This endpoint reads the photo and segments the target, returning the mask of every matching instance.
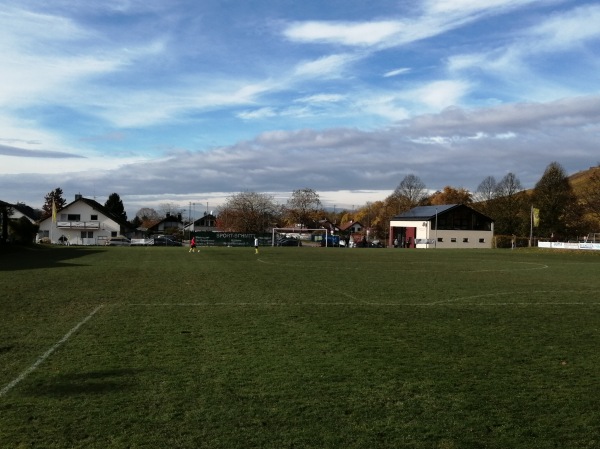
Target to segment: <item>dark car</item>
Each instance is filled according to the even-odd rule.
[[[182,246],[182,243],[167,236],[158,236],[154,238],[154,242],[153,245],[156,246]]]
[[[282,238],[277,240],[277,246],[302,246],[302,242],[298,239],[289,237],[291,238]]]

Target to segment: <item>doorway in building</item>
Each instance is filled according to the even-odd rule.
[[[416,227],[395,227],[394,232],[393,241],[397,240],[399,248],[415,248]]]

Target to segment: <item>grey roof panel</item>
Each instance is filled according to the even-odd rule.
[[[437,214],[440,214],[460,205],[457,204],[451,204],[449,205],[421,206],[417,207],[398,215],[394,216],[393,219],[398,220],[428,220],[432,218]]]

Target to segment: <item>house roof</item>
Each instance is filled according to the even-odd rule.
[[[460,204],[451,204],[449,205],[445,205],[423,206],[416,207],[398,215],[394,216],[393,219],[398,220],[416,220],[420,221],[425,220],[429,220],[433,218],[437,215],[444,213],[461,206]]]
[[[65,209],[78,202],[83,202],[92,208],[92,209],[96,210],[117,223],[126,227],[128,224],[127,222],[113,213],[107,208],[96,201],[91,199],[81,197],[76,199],[70,203],[59,209],[57,212],[59,212]],[[50,216],[40,220],[40,223],[51,218]]]
[[[177,216],[172,215],[168,215],[168,216],[154,222],[148,226],[148,230],[156,230],[161,224],[166,223],[172,223],[183,224],[183,222],[181,218]]]
[[[326,219],[322,219],[324,220],[319,220],[319,225],[324,228],[327,228],[332,230],[341,229],[334,223],[333,223]]]
[[[27,206],[23,204],[13,204],[12,207],[23,215],[27,217],[31,220],[35,220],[36,213],[35,213],[34,209],[29,206]]]
[[[215,215],[211,214],[206,214],[201,217],[197,218],[194,222],[194,224],[198,225],[206,221],[207,220],[216,220],[217,217]]]
[[[417,221],[429,221],[440,215],[448,213],[456,209],[463,208],[469,209],[474,213],[488,220],[493,222],[493,219],[466,205],[462,204],[450,204],[448,205],[420,206],[393,217],[392,220]]]
[[[360,222],[356,221],[348,221],[348,222],[341,224],[339,228],[340,228],[340,230],[344,231],[353,226],[356,225],[360,226],[362,229],[363,225]]]

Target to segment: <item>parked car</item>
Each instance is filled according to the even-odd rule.
[[[302,242],[298,239],[292,237],[288,238],[287,237],[285,238],[281,238],[277,240],[276,245],[279,246],[302,246]]]
[[[154,241],[153,245],[156,246],[182,246],[182,243],[168,236],[161,236],[154,237]]]
[[[115,236],[117,237],[112,237],[107,240],[105,244],[107,246],[130,246],[132,241],[128,238],[124,236]]]

